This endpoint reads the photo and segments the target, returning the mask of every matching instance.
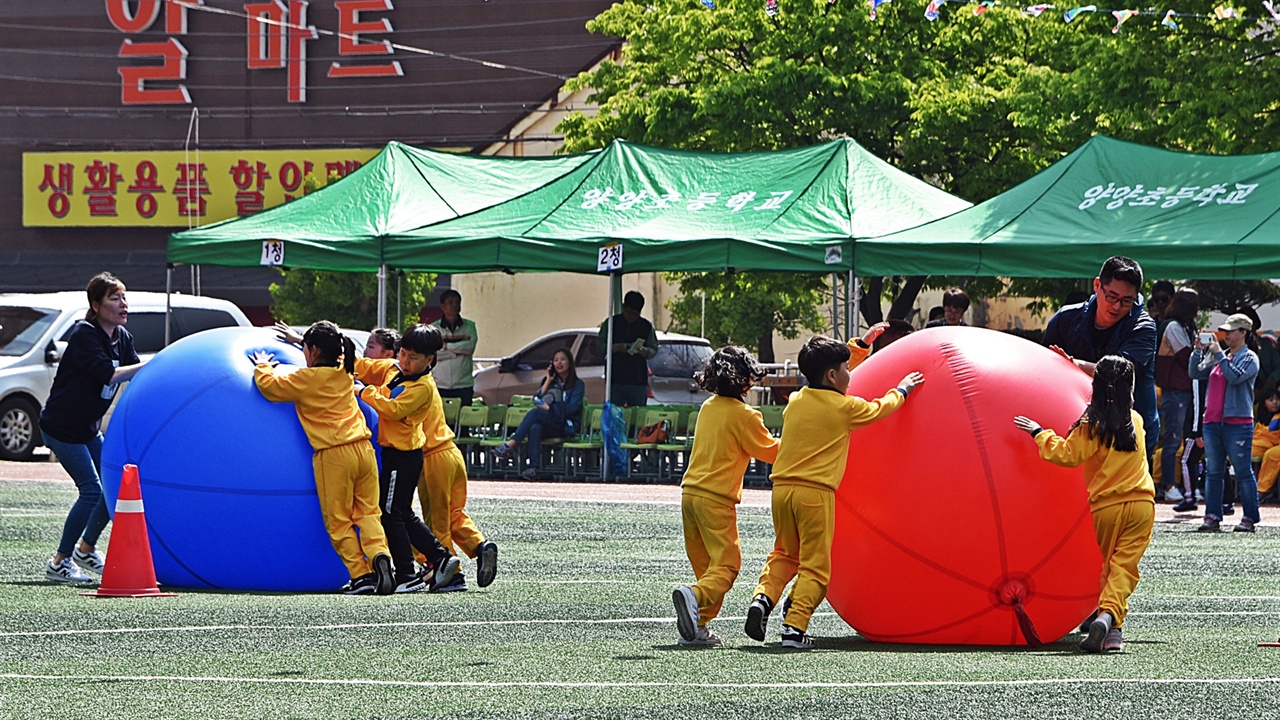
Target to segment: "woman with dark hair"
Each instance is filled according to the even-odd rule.
[[[1098,607],[1080,628],[1086,635],[1080,647],[1090,653],[1121,651],[1123,647],[1122,627],[1129,609],[1128,601],[1139,580],[1139,563],[1150,542],[1154,523],[1154,489],[1146,459],[1143,420],[1133,407],[1135,372],[1132,362],[1118,355],[1105,355],[1094,366],[1091,401],[1065,438],[1024,416],[1014,417],[1015,426],[1030,433],[1039,447],[1040,458],[1064,467],[1083,467],[1097,540],[1104,559]]]
[[[1175,292],[1165,312],[1166,323],[1156,358],[1156,385],[1161,388],[1162,427],[1164,432],[1161,454],[1161,474],[1156,497],[1172,502],[1180,502],[1185,499],[1176,484],[1177,464],[1187,416],[1193,406],[1192,381],[1186,370],[1196,332],[1195,322],[1199,309],[1198,293],[1190,288],[1183,288]]]
[[[1245,514],[1235,528],[1235,532],[1254,532],[1254,527],[1260,520],[1256,480],[1251,463],[1251,445],[1254,421],[1254,379],[1259,369],[1258,357],[1247,345],[1254,325],[1248,316],[1238,313],[1230,316],[1218,330],[1224,333],[1225,350],[1216,339],[1197,343],[1189,361],[1188,373],[1193,379],[1208,377],[1203,432],[1206,469],[1205,516],[1199,532],[1218,532],[1225,510],[1223,501],[1225,466],[1230,461],[1235,474],[1238,494]]]
[[[46,579],[61,582],[83,583],[93,581],[82,570],[101,576],[106,559],[94,546],[109,520],[100,478],[103,437],[98,428],[120,385],[133,377],[142,364],[134,348],[132,335],[126,330],[128,307],[125,284],[105,271],[91,279],[86,289],[89,305],[85,318],[74,326],[58,368],[49,398],[40,416],[40,428],[45,442],[76,484],[79,494],[66,519],[58,548],[45,567]]]
[[[519,474],[523,479],[536,481],[541,460],[541,443],[544,438],[563,437],[574,434],[581,425],[585,384],[576,374],[575,364],[570,349],[562,348],[554,352],[552,363],[548,366],[547,375],[535,397],[535,409],[527,414],[505,444],[493,449],[498,458],[506,459],[516,446],[527,438],[529,466]]]

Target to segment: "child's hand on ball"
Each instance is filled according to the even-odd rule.
[[[1036,422],[1025,416],[1015,416],[1014,423],[1019,429],[1027,432],[1033,435],[1042,428],[1037,422]]]
[[[255,365],[275,365],[273,353],[263,350],[257,350],[249,354],[249,357]]]

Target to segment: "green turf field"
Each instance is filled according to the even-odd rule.
[[[44,582],[42,570],[74,495],[66,483],[0,481],[0,718],[396,718],[423,717],[526,718],[1073,718],[1280,718],[1280,649],[1255,646],[1280,635],[1280,529],[1263,526],[1256,535],[1197,536],[1191,526],[1158,525],[1126,629],[1126,652],[1102,657],[1080,653],[1072,637],[1037,649],[880,645],[863,640],[825,605],[811,626],[820,649],[802,654],[778,648],[775,616],[769,644],[754,643],[741,634],[742,615],[772,535],[767,510],[747,507],[740,514],[745,570],[714,627],[728,640],[722,648],[690,649],[677,646],[669,590],[690,579],[676,505],[475,499],[469,509],[501,550],[499,579],[484,592],[380,597],[191,592],[170,599],[100,600],[81,597],[75,588]],[[264,548],[263,562],[294,563],[286,548]]]

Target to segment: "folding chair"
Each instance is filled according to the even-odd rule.
[[[576,439],[567,439],[561,446],[564,452],[566,464],[566,479],[575,479],[598,480],[601,476],[600,454],[604,446],[602,431],[603,407],[595,405],[584,407],[584,417],[589,418],[584,432],[579,434]]]
[[[482,451],[487,451],[505,444],[511,435],[519,426],[524,417],[535,409],[533,406],[517,406],[513,405],[506,408],[500,431],[481,440],[479,444]],[[489,468],[494,472],[501,472],[504,476],[511,475],[518,475],[523,465],[523,460],[525,449],[525,445],[517,445],[505,461],[496,458],[489,454]]]
[[[667,443],[659,443],[657,447],[659,463],[659,482],[668,481],[673,481],[678,484],[687,466],[689,455],[691,451],[699,413],[699,409],[693,409],[686,417],[682,435],[672,439]]]
[[[621,443],[620,447],[628,454],[627,478],[636,478],[655,482],[659,477],[660,471],[657,455],[658,443],[640,443],[636,438],[636,432],[631,432],[628,442]],[[645,409],[643,422],[636,424],[638,428],[666,421],[672,429],[676,428],[679,420],[679,411]]]

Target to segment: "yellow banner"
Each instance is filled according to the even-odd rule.
[[[347,175],[378,153],[381,148],[335,149],[331,150],[223,150],[188,153],[181,151],[122,151],[23,153],[23,222],[26,227],[139,226],[185,228],[253,214],[303,195],[306,191],[304,177],[310,172],[323,187],[329,174]]]

